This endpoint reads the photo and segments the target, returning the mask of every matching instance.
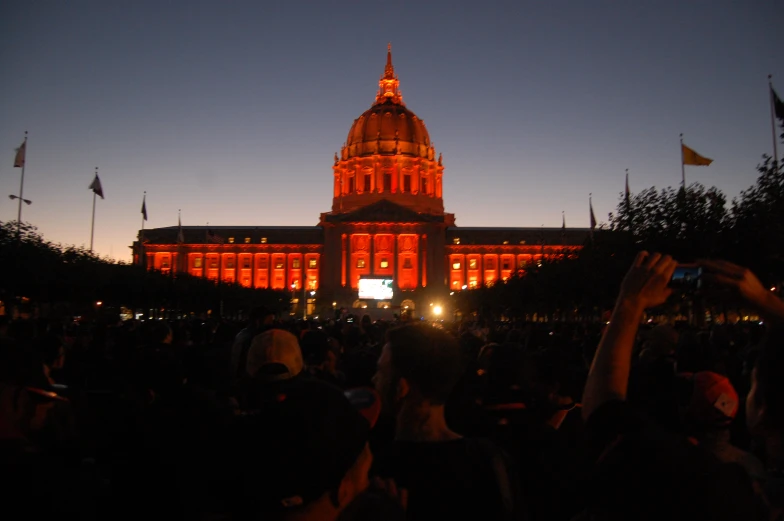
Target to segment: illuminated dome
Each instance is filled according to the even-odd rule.
[[[424,122],[402,104],[387,100],[377,103],[355,120],[348,134],[346,142],[346,158],[374,154],[400,154],[418,157],[428,157],[430,145],[430,139]]]
[[[348,134],[344,154],[345,158],[374,154],[400,154],[417,157],[428,157],[431,144],[429,135],[423,121],[405,107],[399,89],[399,81],[394,71],[391,56],[391,46],[388,46],[387,62],[384,73],[379,82],[379,91],[372,107],[355,120]]]
[[[391,44],[388,48],[385,70],[379,81],[379,88],[373,105],[353,122],[339,156],[335,154],[333,169],[334,175],[333,213],[344,213],[384,199],[421,213],[442,214],[444,210],[441,192],[443,168],[440,155],[436,161],[434,148],[424,122],[405,106],[399,88],[399,80],[392,66]]]

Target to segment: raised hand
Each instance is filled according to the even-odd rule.
[[[722,260],[702,260],[698,263],[704,267],[708,272],[703,275],[707,280],[736,291],[745,299],[751,302],[754,302],[767,296],[767,292],[765,288],[752,271],[744,267]]]
[[[611,400],[626,400],[632,352],[637,330],[645,309],[659,305],[665,302],[672,292],[668,285],[677,266],[677,262],[667,255],[642,251],[637,256],[622,282],[620,292],[610,322],[601,339],[590,370],[583,396],[583,418],[587,419],[603,404]]]
[[[747,268],[722,260],[702,260],[698,262],[707,272],[702,275],[708,281],[735,291],[743,298],[763,314],[772,319],[784,320],[784,303],[765,288],[753,272]]]
[[[668,285],[677,266],[677,262],[670,256],[657,253],[649,253],[642,250],[636,257],[630,269],[627,273],[621,285],[619,300],[633,304],[644,310],[664,303],[672,292]]]

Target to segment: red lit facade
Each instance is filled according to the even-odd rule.
[[[332,168],[334,181],[332,211],[322,213],[317,226],[307,227],[183,227],[183,243],[178,243],[178,226],[145,230],[133,247],[135,263],[164,272],[186,272],[196,276],[257,288],[269,288],[290,291],[293,299],[307,299],[309,313],[323,307],[380,307],[419,310],[452,292],[501,282],[545,257],[561,256],[580,248],[588,236],[588,229],[494,228],[457,228],[454,215],[444,211],[442,188],[444,169],[442,158],[436,152],[423,121],[406,107],[399,90],[399,81],[393,67],[390,48],[376,98],[371,108],[354,121],[339,155],[335,154]],[[395,295],[391,302],[359,301],[357,288],[360,277],[393,278]]]

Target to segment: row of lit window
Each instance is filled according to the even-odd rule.
[[[383,192],[391,192],[392,188],[392,176],[388,172],[382,175],[383,183]],[[413,176],[407,174],[403,176],[403,182],[402,193],[408,193],[412,192],[411,177]],[[371,188],[372,174],[363,175],[363,188],[364,192],[370,192]],[[347,193],[351,194],[356,191],[356,187],[355,176],[352,175],[348,177]],[[420,181],[420,192],[427,193],[428,183],[428,178],[423,176]]]
[[[360,269],[364,269],[366,266],[366,260],[363,258],[358,258],[356,264],[356,268]],[[413,266],[410,258],[406,257],[403,262],[403,269],[411,269]],[[389,262],[386,258],[379,261],[379,267],[382,269],[387,269],[389,266]]]
[[[468,260],[468,270],[476,270],[478,265],[478,260],[475,258],[473,258]],[[507,259],[502,259],[502,270],[507,270],[511,269],[511,262]],[[494,264],[492,260],[485,260],[485,269],[491,270],[494,269]],[[452,263],[452,270],[460,270],[462,266],[461,262],[457,261]],[[518,268],[521,269],[525,268],[527,262],[521,259],[518,263]]]
[[[251,258],[246,257],[242,259],[242,269],[251,269]],[[310,258],[312,259],[308,259],[308,269],[316,269],[318,266],[318,260]],[[202,257],[193,258],[193,268],[202,268]],[[292,259],[292,269],[300,269],[300,259]],[[283,261],[276,261],[274,269],[284,269],[285,265]],[[211,258],[210,268],[218,268],[218,260],[215,258]],[[226,265],[226,269],[234,269],[234,263],[233,259],[228,259]],[[259,269],[267,269],[266,259],[264,259],[260,262]],[[168,267],[168,264],[164,261],[165,264],[167,264],[164,268]]]
[[[250,237],[245,237],[244,239],[244,243],[248,244],[252,242]],[[233,244],[235,243],[235,238],[233,237],[229,237],[228,239],[228,243]],[[260,243],[265,244],[268,242],[266,237],[262,237],[260,240]]]
[[[453,239],[453,244],[458,245],[460,244],[460,238],[456,237],[454,238]],[[505,240],[501,243],[505,245],[506,245],[510,244],[509,240]],[[519,243],[521,245],[525,245],[527,241],[523,240],[520,240]]]

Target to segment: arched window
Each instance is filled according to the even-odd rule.
[[[415,309],[415,304],[413,300],[408,299],[401,301],[401,310],[406,311],[406,310],[411,311]]]

